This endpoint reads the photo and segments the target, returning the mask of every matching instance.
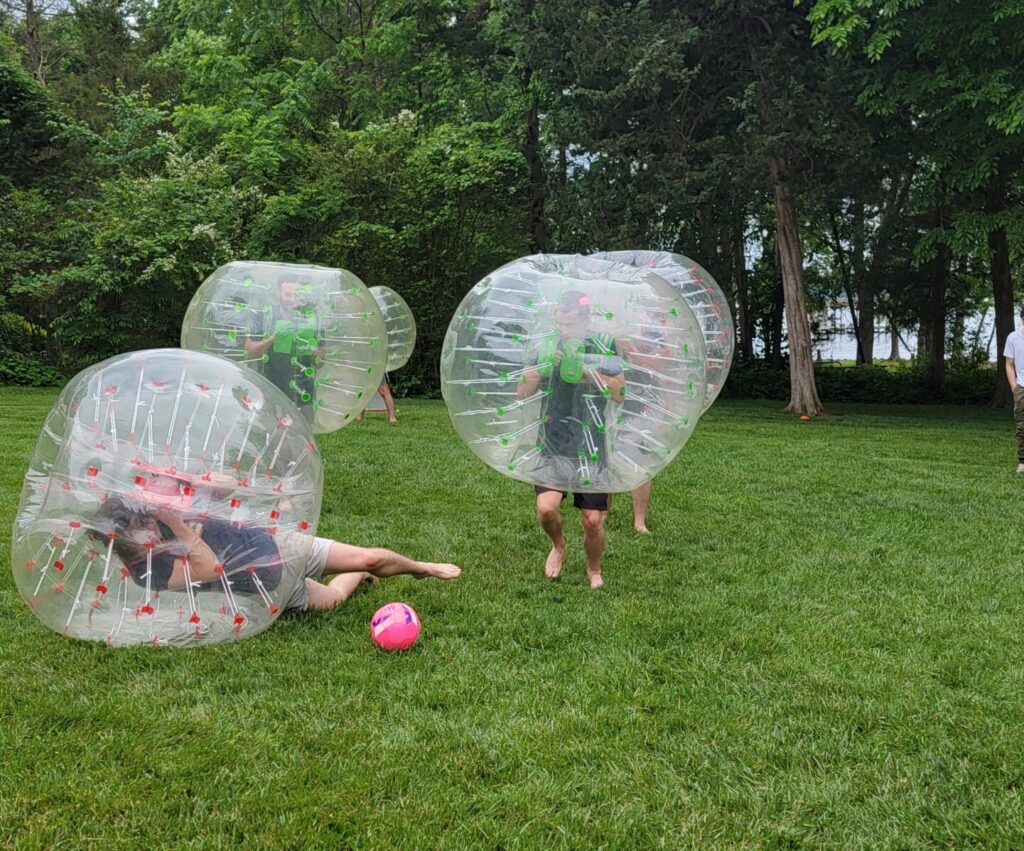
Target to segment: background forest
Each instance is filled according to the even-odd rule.
[[[652,248],[683,252],[708,267],[733,302],[738,356],[726,393],[789,399],[795,410],[812,413],[831,400],[1008,402],[1005,375],[987,364],[987,339],[970,331],[970,318],[994,309],[997,349],[1014,325],[1013,283],[1024,257],[1024,2],[870,0],[787,3],[764,0],[571,0],[1,0],[0,18],[0,382],[51,384],[87,364],[126,350],[177,344],[181,318],[195,288],[215,267],[236,257],[348,267],[370,285],[387,284],[405,296],[419,321],[420,344],[399,382],[405,395],[435,395],[439,349],[451,314],[468,288],[496,266],[527,253]],[[841,304],[858,334],[857,367],[815,367],[811,354],[816,316],[827,305]],[[914,365],[880,367],[908,331],[918,336]]]

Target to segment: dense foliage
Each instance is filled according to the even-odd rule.
[[[1013,281],[1024,263],[1024,3],[817,0],[793,6],[757,0],[694,2],[592,0],[241,0],[0,0],[0,382],[41,383],[115,352],[176,342],[180,318],[198,282],[232,257],[343,265],[370,285],[387,284],[402,293],[419,319],[421,344],[401,378],[404,393],[436,392],[438,350],[450,315],[463,294],[489,269],[534,250],[565,252],[638,247],[680,251],[700,260],[718,279],[736,307],[739,361],[777,371],[798,364],[772,382],[795,383],[809,341],[783,310],[815,314],[825,303],[844,303],[860,332],[859,363],[874,362],[874,327],[918,332],[919,382],[930,398],[945,398],[946,369],[974,361],[981,341],[964,332],[968,318],[994,306],[1000,344],[1014,324]],[[1005,380],[998,369],[988,391],[1005,403]]]

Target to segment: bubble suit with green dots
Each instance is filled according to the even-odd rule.
[[[376,286],[369,289],[384,317],[388,351],[386,367],[387,371],[397,370],[407,363],[415,347],[416,337],[416,326],[412,312],[405,300],[395,291],[385,286]]]
[[[29,466],[12,534],[12,569],[18,589],[40,621],[61,634],[118,645],[201,645],[246,638],[270,626],[300,588],[317,524],[322,494],[322,464],[310,426],[276,387],[255,372],[210,354],[164,348],[121,355],[84,370],[68,383],[47,417]]]
[[[181,347],[209,352],[240,362],[263,374],[295,403],[317,433],[333,432],[349,424],[368,403],[383,374],[388,352],[384,319],[371,293],[355,275],[345,270],[308,265],[238,261],[218,268],[200,286],[187,309],[182,328]]]
[[[667,252],[637,250],[629,251],[603,252],[591,255],[595,258],[624,263],[651,270],[669,282],[684,297],[700,324],[707,353],[707,389],[702,411],[706,411],[718,396],[728,375],[734,354],[735,338],[734,327],[728,301],[715,279],[697,262],[683,255]]]
[[[451,321],[443,347],[441,369],[443,394],[456,431],[485,463],[507,476],[541,486],[576,492],[620,492],[634,489],[662,469],[684,446],[699,418],[705,393],[705,348],[699,324],[683,297],[669,284],[651,271],[624,264],[572,255],[536,255],[511,262],[484,278],[467,294]]]

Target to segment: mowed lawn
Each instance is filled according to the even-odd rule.
[[[782,412],[780,403],[720,402],[705,416],[684,452],[655,483],[649,537],[633,533],[627,497],[618,497],[609,524],[604,590],[586,587],[577,515],[565,509],[572,553],[559,583],[542,577],[547,546],[534,518],[532,490],[488,470],[456,439],[441,402],[402,401],[397,429],[378,416],[322,439],[328,481],[320,534],[464,566],[457,583],[387,579],[328,615],[285,616],[268,632],[241,643],[190,650],[138,648],[116,650],[61,638],[38,623],[15,589],[9,570],[9,535],[24,473],[53,391],[0,390],[2,577],[0,581],[0,842],[27,847],[473,848],[892,847],[1024,847],[1024,679],[1021,494],[1008,412],[956,408],[833,406],[829,417],[805,424]],[[388,656],[371,645],[367,622],[377,606],[398,598],[416,607],[425,628],[409,653]]]

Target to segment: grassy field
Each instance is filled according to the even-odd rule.
[[[288,616],[251,641],[196,650],[110,649],[60,638],[35,621],[5,566],[0,596],[0,842],[27,847],[623,848],[628,847],[1024,847],[1024,663],[1020,496],[1008,413],[973,409],[834,407],[828,418],[801,424],[773,403],[720,402],[706,415],[683,454],[655,483],[648,538],[634,534],[626,499],[620,498],[610,519],[604,590],[587,588],[577,519],[568,508],[571,552],[559,583],[544,580],[545,540],[534,522],[531,489],[490,472],[456,440],[440,402],[401,402],[397,429],[378,416],[322,440],[328,483],[320,532],[358,544],[389,546],[421,558],[456,561],[466,570],[456,583],[388,579],[328,615]],[[53,392],[0,389],[2,553],[9,565],[9,533],[25,469]],[[377,606],[398,598],[414,605],[425,624],[420,643],[406,655],[381,654],[369,641],[368,619]]]

